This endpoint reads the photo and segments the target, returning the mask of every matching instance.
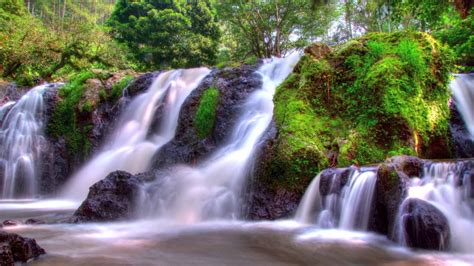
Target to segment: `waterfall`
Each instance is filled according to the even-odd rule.
[[[374,194],[376,181],[376,170],[372,169],[362,169],[358,170],[354,170],[351,174],[345,185],[341,188],[342,176],[336,173],[330,176],[327,194],[321,195],[321,185],[322,173],[313,179],[303,198],[297,211],[295,219],[300,222],[307,223],[314,223],[321,228],[337,228],[349,230],[367,230],[368,225],[373,203],[372,199]]]
[[[456,102],[456,105],[464,121],[472,139],[474,140],[474,74],[458,74],[452,82],[451,81],[450,87],[453,93],[454,98]]]
[[[206,68],[194,68],[196,69],[176,70],[168,71],[160,74],[154,81],[148,90],[144,93],[135,97],[119,119],[118,127],[102,150],[96,155],[81,169],[74,175],[66,185],[62,193],[64,197],[80,201],[86,197],[90,186],[107,176],[112,171],[121,170],[136,174],[147,170],[153,156],[157,150],[173,138],[177,126],[180,109],[186,98],[199,84],[204,77],[209,74],[210,70]],[[159,107],[164,108],[158,132],[150,132],[155,113]]]
[[[442,162],[425,165],[421,178],[415,178],[411,179],[408,191],[408,195],[406,201],[411,198],[421,199],[431,204],[443,213],[446,217],[449,223],[451,238],[450,249],[461,252],[474,252],[474,244],[473,240],[474,232],[474,191],[472,182],[474,181],[472,172],[463,170],[463,161],[456,163],[452,163]],[[404,232],[403,225],[399,222],[403,219],[398,218],[399,233]],[[404,242],[403,233],[399,237],[400,242]]]
[[[258,71],[263,81],[262,88],[250,94],[242,108],[242,112],[233,130],[229,140],[204,162],[196,167],[186,166],[177,166],[172,169],[167,176],[158,180],[154,183],[150,184],[147,190],[150,197],[147,201],[149,206],[146,215],[151,216],[170,219],[181,222],[190,223],[219,218],[235,219],[239,217],[242,208],[241,199],[241,193],[250,171],[252,160],[259,141],[271,122],[273,113],[273,97],[276,87],[288,76],[299,59],[300,55],[296,53],[286,58],[275,58],[265,61]]]
[[[2,122],[0,132],[0,147],[2,147],[0,154],[0,177],[1,185],[0,193],[2,199],[25,198],[31,198],[37,195],[37,177],[40,176],[40,153],[41,145],[44,140],[43,132],[44,130],[44,109],[43,94],[45,90],[53,85],[46,84],[39,86],[33,88],[29,91],[16,102],[8,102],[0,108],[0,118]]]

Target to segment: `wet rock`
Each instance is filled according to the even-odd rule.
[[[351,167],[346,168],[330,168],[323,171],[320,176],[320,185],[319,189],[320,189],[321,196],[325,196],[329,194],[340,194],[342,189],[346,184],[351,174],[355,169]]]
[[[36,258],[46,253],[36,242],[34,239],[22,237],[16,234],[0,231],[0,265],[14,265],[14,262],[21,262],[25,263],[31,259]]]
[[[194,164],[198,163],[228,139],[233,128],[236,123],[241,111],[242,106],[250,93],[261,87],[261,76],[255,73],[256,67],[246,65],[236,68],[227,68],[211,72],[189,96],[184,103],[181,110],[178,125],[174,139],[163,147],[154,155],[153,164],[153,169],[159,169],[165,166],[183,163],[190,164]],[[217,114],[213,130],[209,135],[203,139],[199,139],[194,123],[196,114],[202,94],[210,87],[216,87],[219,91],[219,98],[216,110]]]
[[[449,128],[451,133],[453,146],[456,159],[457,158],[470,158],[474,157],[474,140],[472,139],[463,119],[462,118],[457,108],[456,102],[452,98],[449,105],[451,114],[449,121]]]
[[[394,229],[397,217],[398,209],[401,203],[406,196],[409,179],[407,175],[402,171],[397,171],[397,167],[401,167],[400,164],[381,164],[378,169],[377,174],[377,178],[374,199],[373,214],[370,221],[369,230],[377,232],[389,236],[389,238],[394,239],[395,238]],[[415,168],[407,168],[408,173],[412,171],[416,172]],[[413,160],[414,163],[417,160]]]
[[[423,160],[417,157],[404,155],[400,155],[402,156],[395,156],[390,158],[386,160],[386,163],[393,165],[395,167],[396,171],[404,173],[406,176],[411,177],[420,177],[422,173],[423,169],[423,164],[424,164]]]
[[[126,92],[127,96],[129,97],[133,97],[145,91],[150,87],[154,80],[160,73],[160,72],[156,71],[158,72],[152,72],[142,75],[137,78],[127,87]]]
[[[139,178],[123,171],[116,171],[111,173],[104,179],[91,186],[87,198],[75,212],[69,221],[74,223],[89,222],[97,222],[123,220],[134,217],[136,206],[135,204],[140,194],[143,181]]]
[[[25,224],[30,225],[34,225],[45,224],[46,222],[42,220],[31,218],[29,220],[28,218],[25,222]]]
[[[448,221],[444,214],[428,202],[417,199],[408,199],[403,203],[401,220],[404,231],[402,232],[405,238],[406,244],[411,247],[435,250],[444,250],[448,248],[450,237],[450,230]]]
[[[21,224],[21,222],[20,221],[12,220],[4,220],[2,224],[4,224],[2,225],[6,227],[9,226],[16,226]]]
[[[247,205],[248,208],[246,218],[252,220],[273,220],[292,217],[296,211],[302,195],[286,189],[282,188],[273,189],[265,184],[257,184],[252,187],[251,192],[248,196]]]

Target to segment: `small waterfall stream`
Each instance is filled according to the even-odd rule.
[[[37,178],[41,169],[39,169],[41,144],[44,140],[43,132],[44,130],[44,112],[43,94],[45,90],[55,85],[45,84],[34,88],[24,95],[16,102],[9,102],[4,104],[0,109],[1,122],[0,135],[0,145],[2,149],[0,152],[0,198],[4,199],[23,198],[31,198],[36,196],[37,188]]]
[[[286,58],[275,58],[264,62],[257,72],[262,75],[263,81],[262,89],[256,91],[251,94],[242,108],[243,112],[234,128],[231,136],[226,145],[220,148],[206,161],[197,167],[183,166],[177,166],[171,170],[168,176],[150,185],[148,189],[148,206],[145,215],[169,219],[186,223],[193,223],[206,220],[220,218],[235,219],[240,217],[241,207],[241,193],[250,169],[250,165],[261,137],[270,124],[273,113],[273,97],[276,87],[290,74],[300,55],[296,53]]]
[[[451,238],[450,249],[459,252],[474,252],[474,243],[473,239],[474,235],[474,191],[472,182],[474,173],[462,170],[463,162],[457,163],[448,163],[440,162],[430,164],[425,167],[421,178],[415,178],[411,180],[408,190],[408,195],[406,201],[411,198],[421,199],[433,205],[445,215],[449,223]],[[398,224],[400,233],[404,231],[402,224]],[[404,243],[404,238],[401,234],[400,242]]]
[[[176,70],[168,71],[160,74],[154,81],[148,90],[134,99],[123,113],[118,123],[119,127],[113,132],[112,136],[104,148],[70,179],[62,193],[63,197],[80,201],[86,197],[90,186],[107,176],[111,171],[122,170],[135,174],[147,170],[154,154],[157,150],[173,138],[177,126],[180,109],[187,96],[198,86],[201,81],[211,70],[205,68],[194,68],[196,69]],[[156,112],[160,105],[164,105],[163,116],[160,122],[159,132],[149,132]]]
[[[458,109],[473,140],[474,140],[474,84],[474,74],[457,74],[452,82],[451,81],[450,87],[453,93],[453,96],[457,104]]]
[[[320,191],[321,187],[321,174],[314,178],[306,192],[301,202],[296,214],[295,219],[300,222],[314,224],[321,228],[336,228],[348,230],[367,230],[369,219],[371,214],[372,200],[374,194],[376,179],[376,171],[373,169],[361,169],[353,171],[350,175],[348,180],[344,186],[340,189],[341,181],[341,175],[334,174],[331,179],[327,195],[322,196]]]

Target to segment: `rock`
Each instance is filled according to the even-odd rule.
[[[381,164],[377,171],[377,178],[374,199],[373,214],[369,224],[369,230],[384,234],[393,239],[395,238],[394,229],[397,217],[398,209],[401,203],[406,196],[407,188],[409,180],[408,176],[401,171],[397,171],[397,167],[401,167],[403,170],[402,164]],[[406,166],[409,173],[415,169],[417,169]],[[402,162],[408,162],[406,159]],[[394,159],[394,161],[398,161],[398,159]],[[415,162],[416,160],[411,161]]]
[[[251,191],[247,197],[247,213],[245,217],[246,219],[255,220],[273,220],[292,217],[296,211],[302,195],[299,194],[284,188],[273,189],[264,184],[256,183],[251,187]]]
[[[309,55],[315,59],[319,60],[319,59],[323,58],[328,54],[331,52],[331,48],[327,45],[322,43],[315,43],[309,46],[304,49],[304,53],[307,55]]]
[[[154,80],[154,79],[161,73],[157,71],[155,72],[151,72],[140,76],[133,81],[126,89],[126,93],[128,97],[133,97],[145,91],[150,87]]]
[[[329,194],[340,194],[342,189],[346,184],[351,174],[355,170],[352,166],[347,168],[330,168],[323,171],[320,176],[320,188],[319,186],[321,196],[326,196]]]
[[[25,263],[29,260],[38,257],[42,255],[47,253],[38,245],[34,239],[26,238],[20,236],[16,234],[0,231],[0,265],[14,265],[14,262],[20,262]]]
[[[143,181],[139,178],[123,171],[116,171],[111,173],[104,179],[91,186],[87,198],[75,212],[69,221],[74,223],[87,222],[98,222],[122,220],[134,217],[136,208],[135,204],[141,192]]]
[[[45,224],[46,222],[42,220],[31,218],[29,220],[28,218],[25,222],[25,224],[30,225],[34,225]]]
[[[2,226],[16,226],[21,224],[21,222],[20,221],[12,220],[4,220],[2,224],[4,225]]]
[[[181,109],[178,125],[174,139],[163,147],[154,155],[153,164],[153,169],[159,169],[166,166],[183,163],[190,164],[196,164],[225,142],[230,136],[240,114],[242,106],[250,93],[261,87],[261,76],[255,73],[255,66],[244,65],[237,68],[227,68],[219,70],[215,70],[205,77],[199,86],[188,96]],[[202,94],[210,87],[216,87],[219,91],[219,97],[216,112],[217,114],[213,130],[206,138],[200,139],[197,134],[194,123],[196,114]]]
[[[470,158],[474,157],[474,140],[472,139],[463,119],[462,118],[457,108],[456,102],[452,98],[449,105],[451,114],[449,121],[449,128],[451,133],[454,151],[456,158]]]
[[[396,171],[401,172],[403,172],[406,176],[411,177],[420,177],[422,173],[423,169],[423,160],[417,157],[404,155],[400,155],[402,156],[395,156],[390,158],[386,160],[386,163],[391,164],[395,167]]]
[[[410,247],[434,250],[445,250],[449,247],[450,235],[450,230],[448,221],[444,214],[428,202],[418,199],[410,198],[403,203],[402,210],[401,221],[403,230],[403,234],[407,245]]]

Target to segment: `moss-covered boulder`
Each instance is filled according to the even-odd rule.
[[[433,158],[450,158],[448,119],[449,115],[448,100],[450,95],[448,85],[453,64],[452,52],[428,34],[413,32],[399,32],[391,34],[381,33],[371,33],[343,44],[330,48],[323,45],[314,45],[307,49],[294,71],[278,89],[274,99],[275,104],[274,117],[278,131],[278,135],[267,153],[271,155],[264,169],[260,171],[259,177],[262,182],[268,182],[277,187],[283,186],[293,190],[303,192],[313,176],[323,169],[329,167],[343,167],[351,165],[365,165],[383,161],[390,156],[405,154]]]
[[[103,142],[107,134],[113,126],[126,102],[119,101],[123,93],[124,88],[130,83],[137,74],[130,71],[125,71],[113,73],[94,71],[88,71],[80,73],[73,77],[63,86],[57,89],[47,90],[44,96],[46,105],[45,117],[47,121],[45,133],[49,144],[42,148],[43,152],[42,161],[42,176],[39,181],[41,194],[53,194],[66,180],[74,170],[84,162]],[[143,86],[136,86],[144,90]]]

